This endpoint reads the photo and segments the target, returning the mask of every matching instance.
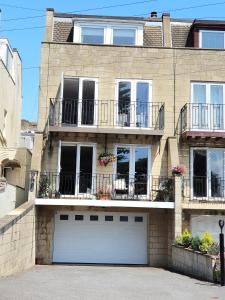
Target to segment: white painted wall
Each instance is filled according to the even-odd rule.
[[[25,190],[15,186],[8,184],[7,183],[5,191],[0,191],[0,217],[2,217],[4,216],[22,204],[26,198],[25,197]]]

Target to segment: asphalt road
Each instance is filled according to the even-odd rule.
[[[84,300],[88,299],[99,300],[103,299],[106,300],[131,300],[135,299],[168,300],[172,299],[183,300],[192,300],[225,299],[225,288],[209,283],[200,281],[164,270],[145,267],[98,266],[76,266],[54,265],[52,266],[37,266],[25,272],[6,278],[0,279],[0,299],[3,300],[47,300],[66,300],[75,299]]]

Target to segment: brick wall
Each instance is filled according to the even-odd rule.
[[[31,267],[35,264],[35,208],[33,204],[27,202],[4,217],[0,219],[0,277],[12,275],[13,274],[27,269]]]

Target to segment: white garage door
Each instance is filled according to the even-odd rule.
[[[201,236],[203,233],[207,231],[208,232],[212,235],[214,240],[218,242],[219,241],[219,237],[220,229],[218,223],[220,219],[224,220],[225,222],[225,216],[215,215],[210,215],[196,216],[192,215],[191,218],[191,232],[193,236],[197,236],[195,235]]]
[[[147,214],[131,213],[90,212],[58,212],[55,217],[54,247],[53,252],[53,262],[57,263],[101,263],[124,264],[147,264]]]

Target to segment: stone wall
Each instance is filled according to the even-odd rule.
[[[21,206],[13,211],[8,215],[0,219],[0,277],[8,276],[13,274],[27,269],[31,267],[35,264],[35,208],[33,204],[27,202]]]
[[[204,255],[200,253],[193,252],[192,250],[185,249],[181,247],[173,246],[172,247],[172,269],[177,272],[197,278],[208,281],[213,282],[214,280],[213,271],[215,267],[216,262],[216,258],[208,255]]]

